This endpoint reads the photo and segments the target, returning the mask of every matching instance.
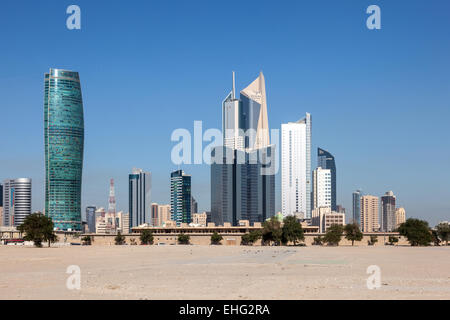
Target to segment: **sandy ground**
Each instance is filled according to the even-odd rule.
[[[0,299],[450,299],[450,247],[411,248],[407,247],[251,247],[199,246],[101,246],[46,248],[0,246]],[[68,265],[79,265],[81,272],[81,290],[67,290],[66,283],[69,276],[66,272]],[[375,264],[381,269],[381,287],[373,290],[367,289],[367,267]]]

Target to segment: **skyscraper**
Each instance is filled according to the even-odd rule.
[[[221,226],[225,221],[237,226],[238,220],[248,220],[252,223],[261,222],[275,214],[275,145],[270,145],[267,112],[265,81],[262,73],[247,87],[241,91],[240,99],[236,99],[234,73],[232,91],[223,102],[222,114],[223,126],[223,146],[216,147],[212,152],[211,177],[211,221]]]
[[[331,200],[332,196],[331,189],[331,169],[324,169],[318,166],[313,172],[313,209],[321,207],[331,207]]]
[[[171,219],[177,223],[177,226],[181,225],[181,223],[191,223],[191,176],[186,174],[181,170],[177,170],[171,173]]]
[[[356,190],[352,195],[352,222],[357,224],[360,225],[361,225],[361,199],[362,193],[360,190]]]
[[[284,216],[291,215],[298,213],[303,213],[306,218],[311,219],[311,207],[312,205],[311,196],[311,132],[312,122],[310,113],[306,113],[306,117],[296,122],[291,122],[281,125],[282,153],[281,159],[282,181],[281,189],[282,197],[282,212]]]
[[[50,69],[49,73],[45,74],[44,115],[45,166],[45,214],[52,219],[55,227],[60,230],[82,230],[81,215],[81,195],[84,140],[84,125],[82,95],[79,76],[77,72],[55,69]]]
[[[154,226],[159,226],[159,207],[157,203],[152,203],[151,210],[151,225]]]
[[[3,226],[18,226],[22,224],[27,216],[31,214],[32,188],[31,179],[27,178],[20,178],[16,179],[10,179],[4,180],[3,187]]]
[[[331,174],[331,207],[332,211],[337,211],[336,192],[337,191],[336,186],[336,170],[335,159],[333,155],[324,149],[318,148],[318,155],[317,166],[322,168],[325,169],[329,169]]]
[[[90,206],[86,207],[86,219],[88,227],[90,233],[95,233],[96,231],[95,227],[96,217],[95,213],[97,209],[96,206]]]
[[[396,218],[395,213],[396,207],[395,209],[396,197],[392,191],[387,191],[381,198],[381,217],[382,221],[381,226],[381,230],[385,232],[389,232],[393,231],[396,227]]]
[[[395,228],[397,228],[403,223],[406,221],[406,212],[404,208],[402,207],[395,209],[395,211],[396,223]]]
[[[195,213],[198,213],[198,203],[193,196],[192,198],[191,196],[191,215]]]
[[[145,223],[151,223],[151,173],[145,172],[141,169],[134,168],[132,172],[129,176],[129,228],[135,227]]]
[[[379,224],[379,198],[375,196],[367,195],[361,196],[361,228],[363,232],[373,232],[378,231],[380,227]]]

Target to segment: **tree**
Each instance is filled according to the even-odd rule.
[[[354,241],[361,241],[363,238],[363,234],[360,230],[358,224],[354,223],[350,224],[348,224],[344,227],[345,237],[348,240],[352,241],[352,246],[354,245]]]
[[[178,243],[181,244],[185,245],[189,244],[190,240],[190,236],[182,233],[178,237]]]
[[[282,229],[282,242],[286,244],[292,241],[295,247],[297,241],[301,241],[304,240],[304,232],[301,225],[297,220],[295,216],[288,216],[284,219],[283,223],[284,222]]]
[[[324,241],[322,236],[317,236],[319,237],[314,237],[313,239],[313,243],[311,244],[316,245],[323,245],[323,241]]]
[[[279,245],[282,239],[282,233],[281,224],[279,220],[274,216],[269,220],[264,222],[263,226],[262,237],[264,243],[268,243],[269,245],[272,241],[275,245]]]
[[[373,246],[377,241],[378,243],[378,237],[374,235],[371,235],[370,238],[370,240],[368,240],[368,245]]]
[[[262,237],[262,234],[260,230],[254,230],[249,233],[244,234],[241,238],[241,245],[252,245]]]
[[[153,244],[154,239],[152,231],[147,229],[144,229],[140,235],[140,241],[142,245],[149,245]]]
[[[82,244],[85,245],[91,245],[91,243],[92,241],[90,236],[85,236],[80,240],[82,240]]]
[[[120,231],[119,231],[116,236],[115,239],[115,245],[121,245],[125,244],[125,238],[121,233]]]
[[[433,228],[431,231],[432,241],[435,246],[440,246],[441,241],[438,234],[437,230],[433,230]]]
[[[325,242],[329,245],[334,245],[338,246],[341,239],[342,238],[344,229],[342,225],[334,224],[328,228],[328,229],[324,237],[324,242]]]
[[[448,223],[441,223],[436,226],[436,230],[439,237],[443,242],[444,240],[447,246],[450,238],[450,224]]]
[[[216,245],[220,245],[222,240],[223,240],[223,237],[220,235],[215,231],[211,236],[211,244]]]
[[[49,248],[51,243],[56,241],[57,237],[53,230],[54,230],[54,226],[51,218],[45,216],[40,213],[35,213],[27,216],[22,225],[18,226],[18,230],[24,234],[24,240],[29,241],[33,241],[36,247],[42,247],[42,242],[48,242],[48,246]]]
[[[428,222],[419,219],[409,218],[403,223],[399,226],[398,230],[401,235],[406,237],[411,246],[427,246],[433,241],[431,231],[428,225]]]
[[[399,241],[398,237],[394,236],[389,236],[388,240],[389,244],[394,245],[394,244],[399,242]]]

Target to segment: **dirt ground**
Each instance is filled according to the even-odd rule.
[[[0,299],[242,299],[450,299],[450,247],[324,247],[275,247],[211,246],[82,246],[43,248],[0,246]],[[367,268],[372,265],[379,266],[381,287],[369,290],[366,281],[371,275],[367,273]],[[67,278],[75,279],[73,274],[65,273],[70,265],[79,266],[81,289],[67,289]]]

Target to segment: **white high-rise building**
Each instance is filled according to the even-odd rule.
[[[311,218],[311,115],[306,112],[306,117],[296,122],[290,122],[281,126],[282,144],[281,143],[282,154],[281,158],[282,180],[281,186],[282,198],[282,212],[284,216],[302,213],[309,219]]]
[[[331,207],[331,169],[322,169],[320,166],[313,171],[313,209],[321,207]]]
[[[32,190],[32,181],[28,178],[20,178],[16,179],[8,179],[3,182],[3,219],[2,226],[18,226],[22,224],[27,216],[31,214]]]

